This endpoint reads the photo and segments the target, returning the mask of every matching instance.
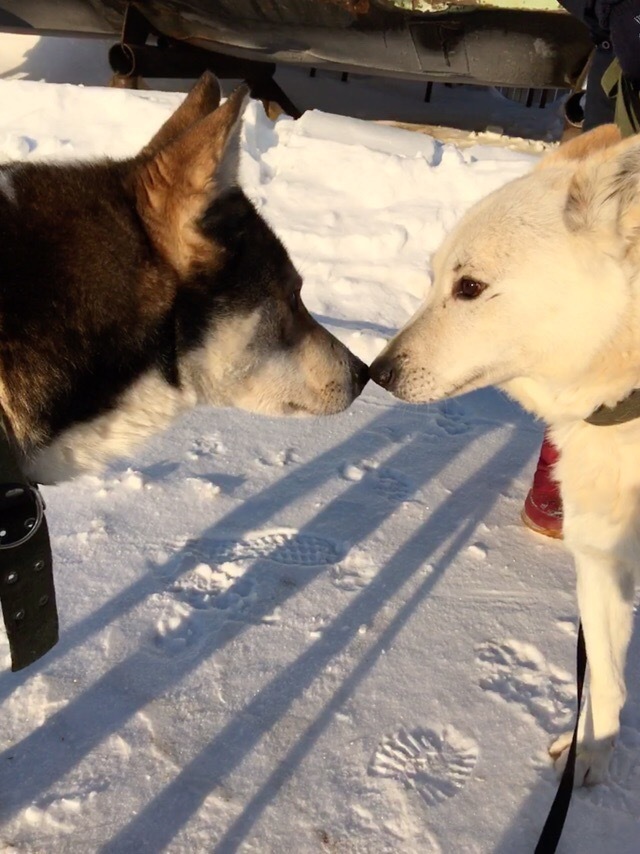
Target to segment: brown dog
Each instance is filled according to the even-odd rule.
[[[285,249],[236,183],[241,116],[247,97],[246,88],[237,89],[221,107],[218,81],[207,73],[138,157],[129,160],[71,164],[17,163],[0,167],[0,402],[22,455],[25,470],[35,481],[52,482],[98,466],[169,423],[182,410],[200,404],[234,406],[269,414],[331,414],[345,409],[361,391],[368,378],[367,367],[309,315],[300,298],[301,280]]]

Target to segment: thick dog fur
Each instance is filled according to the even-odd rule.
[[[237,185],[240,122],[247,94],[241,87],[220,107],[220,89],[213,75],[205,75],[138,157],[128,160],[65,165],[18,163],[0,166],[0,401],[24,460],[25,471],[35,480],[51,483],[96,467],[167,424],[182,411],[197,404],[234,406],[269,414],[330,414],[348,407],[368,378],[366,366],[311,318],[300,299],[301,279],[280,242]]]
[[[492,384],[501,388],[550,425],[552,438],[562,452],[556,470],[564,502],[564,538],[576,561],[579,612],[583,622],[590,667],[589,701],[581,717],[576,782],[596,783],[605,776],[625,697],[624,663],[632,629],[634,586],[638,576],[640,549],[640,419],[617,426],[592,426],[583,420],[602,404],[615,405],[640,384],[640,137],[622,141],[614,126],[603,127],[572,141],[544,159],[532,173],[499,189],[470,210],[434,256],[435,281],[427,302],[371,366],[371,376],[401,399],[414,402],[434,401]],[[571,736],[567,733],[549,749],[559,768],[564,764]]]

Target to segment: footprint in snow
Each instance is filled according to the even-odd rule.
[[[367,555],[356,551],[351,553],[342,561],[331,569],[330,575],[332,583],[339,589],[350,591],[355,591],[367,586],[377,574],[378,567],[374,565]]]
[[[272,531],[258,532],[239,539],[209,540],[201,540],[198,545],[202,552],[217,563],[238,561],[265,560],[289,566],[313,567],[334,564],[343,558],[344,552],[337,544],[323,537],[310,534],[305,534],[289,529],[281,529]]]
[[[260,575],[249,571],[256,560],[265,560],[288,567],[318,567],[337,563],[344,557],[344,551],[331,541],[325,538],[288,529],[255,532],[242,538],[208,539],[175,543],[179,556],[162,554],[164,561],[164,576],[168,584],[164,592],[158,595],[165,607],[161,616],[156,622],[152,643],[153,650],[168,657],[188,654],[199,647],[205,629],[214,613],[223,620],[238,618],[266,594],[259,586],[263,581],[267,585],[278,582],[273,573]],[[272,613],[262,616],[262,622],[275,624],[281,620],[276,608]],[[209,611],[206,618],[202,611]]]
[[[183,657],[197,652],[203,639],[203,633],[202,626],[193,617],[191,608],[184,603],[171,601],[161,616],[156,622],[155,629],[151,639],[151,650],[159,655],[170,658]]]
[[[588,788],[589,803],[602,808],[625,813],[637,818],[640,809],[640,733],[635,729],[623,725],[611,759],[608,779],[601,785]]]
[[[422,434],[422,439],[428,442],[435,441],[443,435],[453,437],[466,434],[473,429],[473,421],[462,405],[455,401],[446,401],[438,406],[427,409],[428,418],[426,422],[426,430]]]
[[[169,592],[178,596],[194,609],[216,609],[221,611],[240,610],[256,599],[254,578],[245,575],[245,570],[231,562],[215,566],[201,562],[188,572],[180,576],[169,588]]]
[[[377,463],[369,461],[363,461],[358,464],[346,464],[341,470],[341,475],[346,481],[363,483],[379,496],[385,500],[396,503],[400,503],[409,499],[413,491],[410,481],[397,471],[383,467],[379,467]]]
[[[478,662],[483,672],[479,681],[480,687],[525,710],[549,733],[555,733],[566,729],[571,720],[575,703],[575,681],[572,675],[550,664],[535,646],[515,640],[489,641],[480,644],[476,649]]]
[[[208,457],[218,455],[222,455],[226,453],[226,449],[223,443],[213,436],[203,437],[198,438],[192,443],[191,448],[187,455],[191,460],[197,460],[204,457]]]
[[[467,418],[442,412],[435,416],[434,422],[439,430],[449,436],[455,436],[465,434],[470,430],[472,425]]]
[[[178,561],[178,572],[183,573],[188,570],[193,570],[199,562],[210,565],[264,560],[287,566],[313,567],[329,565],[339,562],[346,555],[346,550],[338,544],[324,537],[283,528],[279,529],[254,532],[241,537],[215,538],[204,538],[189,540],[180,540],[168,545],[168,557],[171,567]],[[233,576],[234,571],[228,568],[224,571]]]
[[[475,741],[449,726],[440,731],[419,727],[409,730],[403,727],[381,741],[369,765],[369,775],[396,779],[408,789],[414,789],[428,806],[434,806],[455,795],[465,786],[473,771],[478,757],[478,749]]]
[[[259,462],[263,465],[271,467],[286,467],[300,462],[302,457],[292,448],[276,451],[269,450],[259,458]]]

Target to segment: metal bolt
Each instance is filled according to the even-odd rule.
[[[14,620],[17,622],[21,622],[25,617],[26,613],[24,609],[19,609],[14,615]]]
[[[45,561],[43,560],[39,560],[35,562],[34,567],[33,567],[35,572],[39,572],[43,570],[45,566]]]
[[[48,595],[44,595],[39,598],[38,603],[39,607],[43,607],[48,603],[49,599]]]
[[[24,526],[27,530],[31,530],[35,525],[36,524],[36,520],[34,517],[30,517],[24,521]]]
[[[18,575],[17,571],[13,570],[8,573],[5,579],[6,583],[9,584],[14,584],[18,579]]]
[[[25,490],[21,487],[17,487],[9,489],[5,493],[5,498],[11,498],[16,497],[24,494]]]

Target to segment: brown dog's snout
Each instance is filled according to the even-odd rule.
[[[369,370],[370,377],[375,383],[388,390],[392,389],[397,377],[397,366],[395,358],[383,355],[375,359]]]

